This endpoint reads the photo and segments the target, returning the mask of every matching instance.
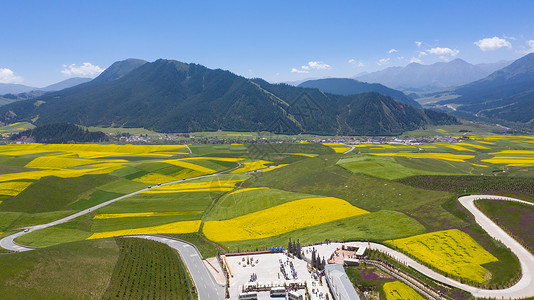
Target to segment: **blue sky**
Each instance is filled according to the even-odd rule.
[[[414,61],[426,64],[460,58],[472,63],[482,63],[516,59],[534,50],[534,1],[292,1],[95,1],[20,1],[0,1],[3,24],[0,28],[0,82],[19,83],[40,87],[75,76],[93,77],[116,61],[132,57],[152,61],[161,58],[198,63],[211,68],[222,68],[246,77],[260,77],[272,82],[276,82],[332,76],[349,77],[364,71],[371,72],[391,66],[402,66]]]

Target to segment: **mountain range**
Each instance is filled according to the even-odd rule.
[[[471,116],[496,121],[501,120],[520,123],[534,124],[534,52],[515,61],[508,66],[494,72],[485,78],[476,81],[459,87],[446,92],[451,99],[439,101],[435,104],[436,107],[443,106],[451,107],[455,109],[453,113],[463,116]],[[441,96],[437,93],[436,97]]]
[[[299,87],[312,88],[316,88],[324,92],[328,93],[344,95],[350,95],[371,92],[376,92],[390,97],[398,101],[418,108],[422,108],[420,104],[400,91],[389,88],[381,84],[373,83],[368,83],[346,78],[325,78],[327,79],[309,80],[298,85]]]
[[[449,62],[440,62],[429,65],[423,65],[415,62],[403,67],[390,67],[378,72],[358,74],[352,78],[366,82],[380,83],[388,87],[405,91],[425,91],[434,90],[463,85],[483,78],[500,69],[510,64],[510,61],[502,61],[495,63],[473,65],[461,59],[456,59]]]
[[[25,93],[34,91],[41,92],[57,91],[77,85],[83,83],[91,81],[93,79],[89,78],[76,77],[70,78],[54,84],[41,88],[33,87],[20,84],[12,84],[0,83],[0,95]]]
[[[430,125],[454,124],[458,121],[453,117],[444,113],[421,109],[399,102],[388,96],[374,92],[348,96],[325,93],[317,89],[296,87],[285,84],[271,84],[261,79],[248,79],[220,69],[213,70],[197,64],[188,64],[172,60],[161,59],[154,62],[130,59],[115,63],[92,81],[56,92],[47,93],[35,98],[13,103],[0,107],[0,121],[6,123],[34,120],[36,125],[60,122],[65,122],[88,126],[141,127],[161,132],[188,132],[221,130],[244,131],[266,131],[289,134],[304,133],[352,135],[378,135],[395,134]]]

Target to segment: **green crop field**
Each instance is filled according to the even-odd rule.
[[[0,292],[2,299],[101,299],[108,286],[119,255],[119,247],[113,239],[85,241],[60,245],[28,252],[17,253],[6,255],[0,255]]]
[[[394,144],[361,144],[348,154],[335,154],[334,148],[349,146],[329,143],[194,144],[189,146],[193,154],[181,145],[8,145],[0,150],[0,232],[13,232],[24,227],[49,222],[109,200],[152,186],[150,191],[128,197],[65,223],[26,234],[16,239],[18,243],[40,247],[53,247],[90,238],[131,234],[138,230],[147,233],[162,234],[190,241],[198,247],[203,257],[213,257],[216,251],[258,249],[285,245],[288,239],[299,239],[303,244],[319,242],[326,239],[383,241],[401,239],[448,229],[457,229],[468,234],[478,244],[498,260],[483,265],[491,278],[482,286],[497,287],[509,285],[518,274],[519,264],[510,251],[488,236],[456,201],[458,195],[467,192],[494,192],[534,199],[532,179],[534,175],[534,145],[528,137],[488,135],[478,135],[456,143],[435,143],[410,146]],[[359,211],[347,217],[330,213],[329,221],[292,225],[272,234],[239,240],[214,242],[204,236],[206,222],[226,221],[254,217],[252,222],[262,222],[275,211],[295,203],[314,203],[300,200],[322,198],[320,206],[302,207],[297,212],[312,215],[318,221],[328,210],[346,212],[345,204]],[[241,166],[250,169],[259,168],[265,165],[281,165],[265,172],[222,174]],[[210,133],[203,136],[208,139],[225,139],[250,138],[240,133]],[[214,174],[214,176],[180,182],[184,178]],[[461,130],[461,127],[432,129],[440,132]],[[157,183],[179,181],[179,183],[158,187]]]
[[[120,249],[120,254],[108,287],[102,299],[197,299],[198,297],[191,292],[191,283],[182,262],[178,255],[174,250],[163,244],[149,240],[130,238],[118,238],[117,242]]]

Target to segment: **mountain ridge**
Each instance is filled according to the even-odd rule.
[[[298,88],[284,84],[271,84],[261,79],[248,79],[220,69],[213,70],[197,64],[188,64],[173,60],[160,59],[150,63],[137,62],[136,67],[115,79],[108,76],[115,73],[105,71],[98,77],[91,81],[63,91],[48,93],[35,99],[9,104],[0,108],[0,120],[5,123],[36,119],[36,125],[65,122],[88,126],[141,127],[161,132],[185,132],[222,130],[241,131],[266,131],[291,134],[303,133],[360,135],[367,134],[395,134],[433,124],[450,124],[458,121],[454,118],[445,114],[421,110],[396,101],[390,97],[374,93],[346,96],[328,94],[315,89]]]
[[[449,62],[439,62],[429,65],[424,65],[413,62],[404,67],[390,67],[380,71],[364,74],[354,76],[353,79],[369,82],[374,82],[382,84],[388,87],[401,90],[422,91],[436,90],[466,84],[483,78],[495,71],[511,63],[508,61],[503,61],[487,64],[474,65],[460,59],[456,59]]]
[[[310,80],[306,81],[298,85],[299,87],[316,88],[324,92],[335,94],[345,95],[358,94],[368,92],[377,92],[389,96],[398,101],[418,108],[422,108],[421,105],[400,91],[389,88],[381,84],[375,83],[367,83],[355,80],[356,79],[340,78],[324,78],[326,79]]]

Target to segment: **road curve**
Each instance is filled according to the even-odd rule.
[[[26,231],[22,231],[8,236],[0,240],[0,247],[4,248],[8,250],[19,252],[32,250],[35,248],[18,245],[13,241],[20,236],[33,231],[45,228],[64,223],[78,217],[89,213],[90,212],[108,205],[120,200],[127,198],[146,191],[171,184],[183,182],[203,178],[215,176],[220,174],[216,174],[212,174],[200,176],[192,178],[179,180],[160,184],[151,188],[147,188],[125,195],[119,197],[102,203],[55,221],[45,224],[34,226]]]
[[[481,212],[474,204],[474,200],[487,199],[512,201],[534,206],[534,203],[508,197],[489,195],[473,195],[460,197],[458,200],[466,209],[472,213],[476,221],[490,236],[499,241],[510,249],[517,257],[520,262],[522,276],[519,281],[512,286],[505,289],[495,290],[488,290],[475,287],[454,280],[432,270],[402,253],[396,251],[382,244],[357,242],[349,243],[358,246],[368,245],[371,249],[375,249],[385,253],[402,263],[435,280],[446,284],[469,292],[474,296],[479,298],[518,299],[530,297],[534,297],[534,255],[527,250],[519,243]]]
[[[522,274],[520,280],[512,286],[502,290],[487,290],[470,286],[459,282],[434,271],[409,257],[384,245],[373,243],[352,242],[347,244],[358,246],[368,245],[373,249],[380,250],[404,264],[435,280],[469,292],[476,297],[507,299],[516,299],[530,297],[534,297],[534,256],[520,244],[486,216],[475,206],[474,201],[481,199],[489,199],[511,201],[532,205],[533,203],[513,198],[490,195],[473,195],[460,197],[459,202],[475,216],[475,221],[492,237],[507,246],[519,258]],[[175,240],[158,236],[146,235],[140,235],[135,237],[155,240],[166,244],[179,251],[197,287],[199,294],[204,296],[199,299],[223,299],[220,286],[215,283],[212,276],[202,262],[197,250],[189,244]],[[117,201],[148,190],[147,188],[136,192],[116,198],[50,223],[36,226],[28,231],[15,233],[0,240],[0,246],[6,249],[18,252],[23,251],[29,251],[35,249],[16,244],[14,239],[29,232],[63,223]],[[213,174],[187,179],[191,180],[218,175]],[[159,185],[161,186],[184,181],[180,180]]]
[[[212,275],[206,267],[201,258],[201,256],[196,247],[186,242],[170,238],[160,236],[148,235],[133,235],[131,236],[124,236],[126,237],[147,239],[166,244],[170,247],[178,251],[191,276],[192,277],[198,293],[199,299],[224,299],[224,288],[216,283]]]

